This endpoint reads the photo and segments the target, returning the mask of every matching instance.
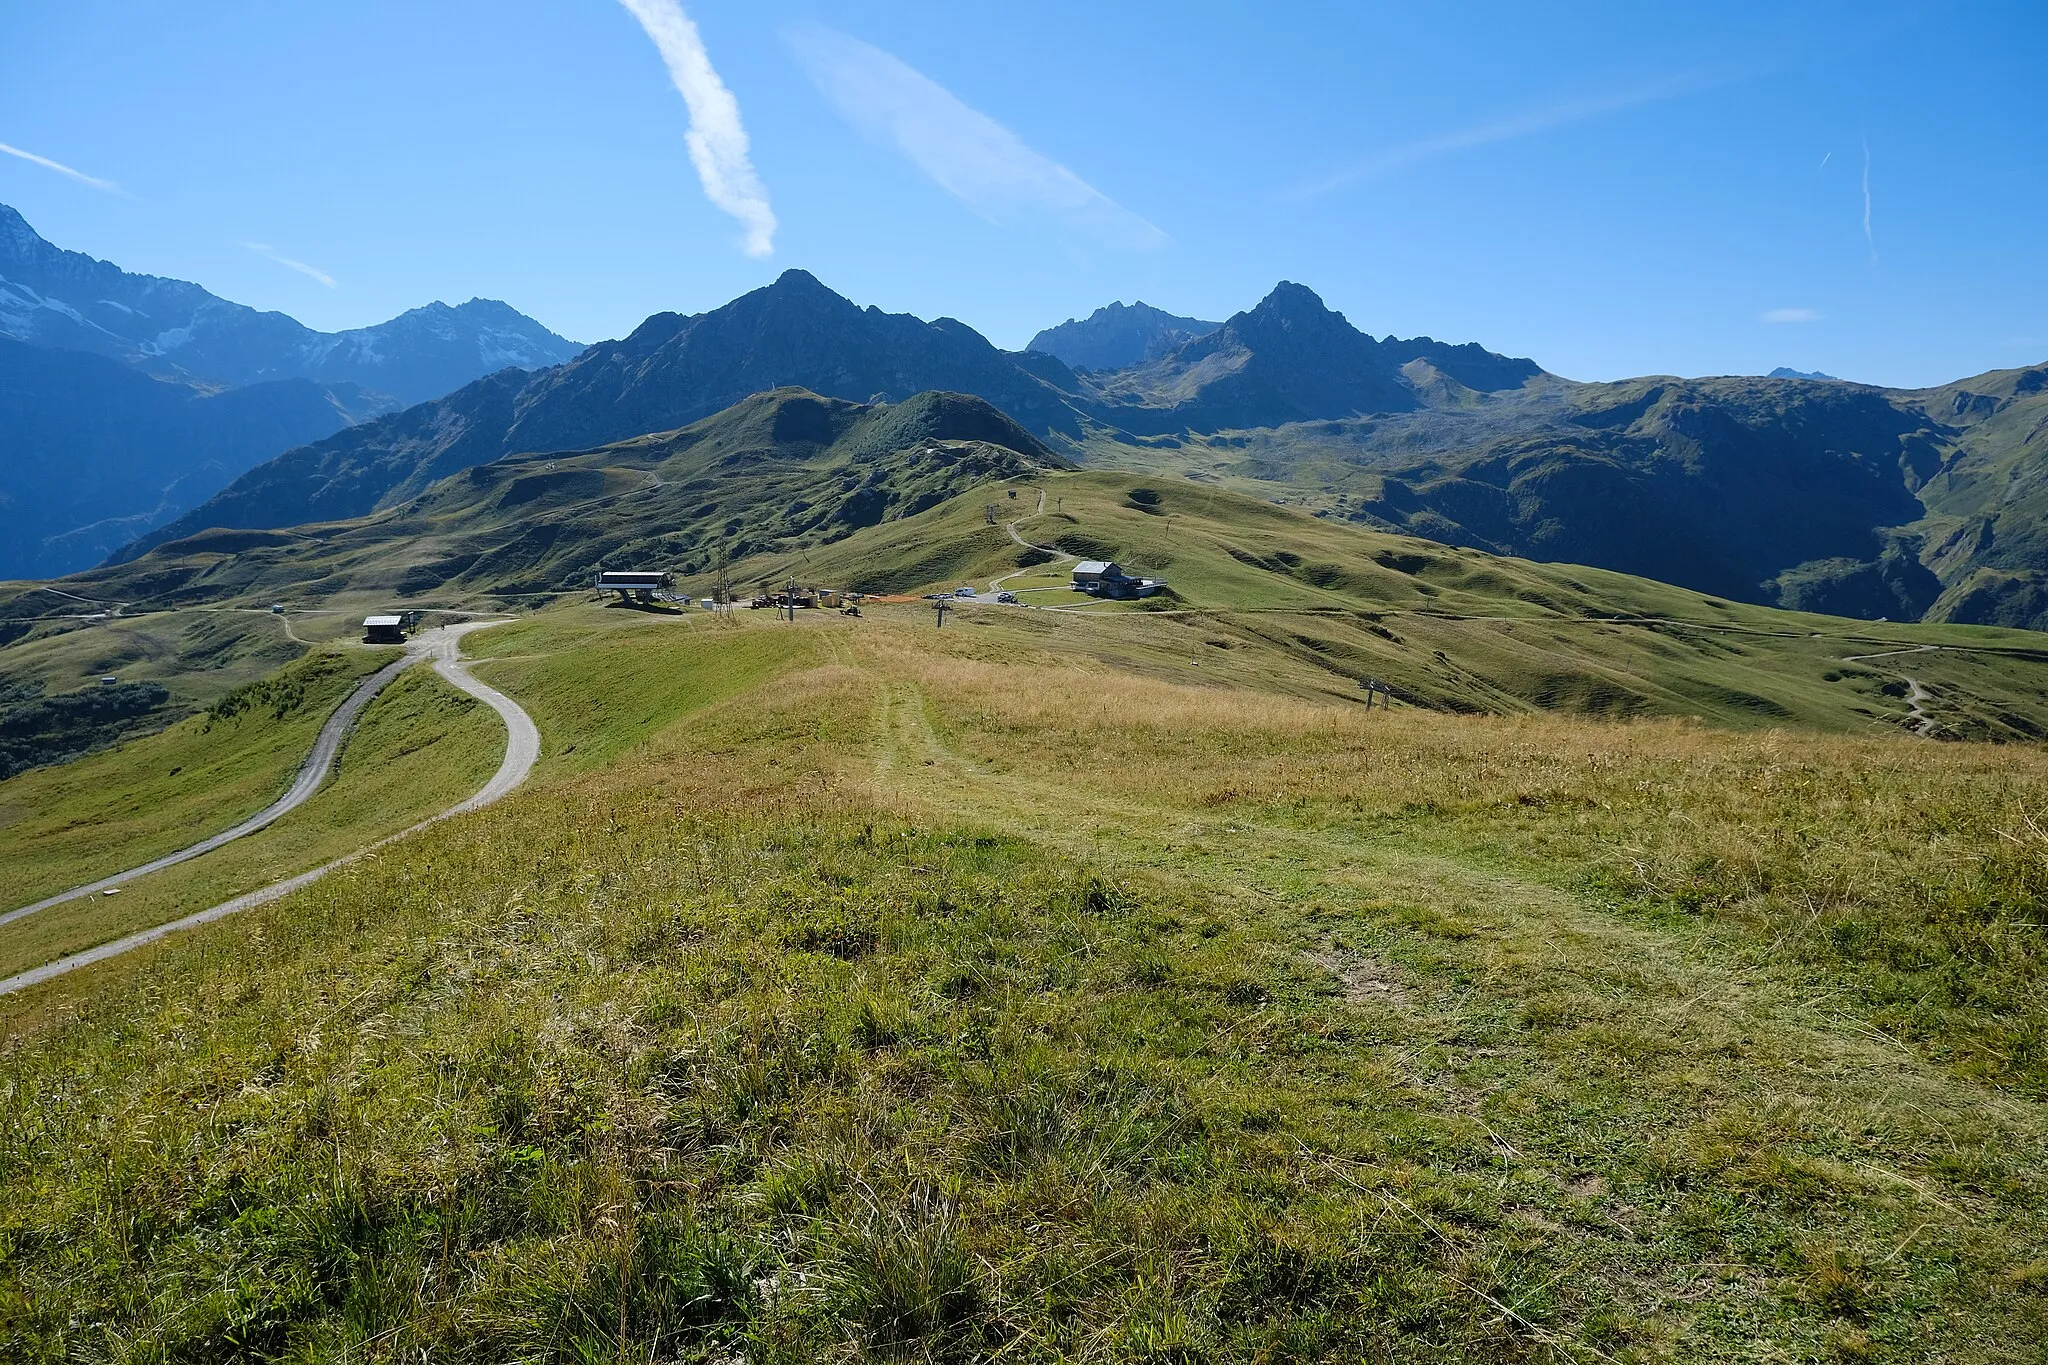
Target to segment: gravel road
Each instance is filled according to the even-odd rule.
[[[333,713],[322,728],[289,789],[277,801],[237,825],[187,847],[132,868],[59,893],[29,905],[0,914],[0,927],[55,906],[112,889],[136,878],[190,860],[264,828],[309,799],[325,782],[351,728],[365,706],[405,669],[418,660],[431,646],[426,644],[427,632],[400,658],[363,680]]]
[[[470,632],[507,622],[487,619],[424,631],[408,643],[406,655],[364,681],[326,723],[291,789],[278,802],[234,828],[164,858],[0,916],[0,925],[49,907],[96,892],[199,855],[267,825],[312,796],[329,774],[346,734],[365,705],[404,669],[427,657],[447,681],[491,707],[507,725],[508,739],[505,757],[492,779],[472,797],[407,829],[319,867],[179,919],[147,929],[0,980],[0,995],[10,994],[185,930],[279,899],[365,854],[440,820],[490,804],[523,783],[539,756],[539,732],[530,717],[511,699],[475,678],[459,658],[459,639]]]

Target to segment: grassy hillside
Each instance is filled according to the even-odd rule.
[[[444,480],[401,506],[362,519],[276,531],[209,531],[162,547],[138,560],[64,581],[66,592],[121,604],[132,614],[198,605],[317,604],[351,612],[399,606],[470,606],[586,589],[599,566],[650,563],[688,570],[786,543],[816,543],[923,510],[977,483],[1065,464],[1009,419],[979,399],[929,392],[895,405],[857,404],[787,388],[759,395],[689,427],[590,450],[507,457]],[[38,586],[0,591],[0,607],[27,625],[68,625],[78,609]]]
[[[643,437],[598,450],[515,457],[470,469],[395,509],[356,521],[272,531],[207,531],[126,563],[49,584],[0,584],[0,708],[16,687],[56,692],[94,683],[101,673],[164,684],[172,695],[128,724],[126,732],[159,726],[301,653],[306,644],[350,638],[364,614],[379,611],[527,607],[588,587],[600,565],[694,569],[771,547],[832,541],[862,528],[916,513],[981,482],[1065,464],[1009,419],[981,400],[933,392],[884,406],[829,400],[795,389],[762,394],[690,428]]]
[[[1,596],[29,634],[0,654],[0,680],[47,657],[79,662],[117,634],[195,607],[250,608],[276,599],[337,614],[285,617],[284,629],[320,631],[372,609],[533,606],[581,589],[600,564],[669,567],[702,594],[730,560],[742,588],[791,574],[877,592],[922,590],[1029,569],[1003,526],[1050,496],[1047,516],[1022,522],[1034,539],[1073,555],[1109,554],[1172,580],[1177,599],[1148,606],[1195,613],[1202,658],[1242,649],[1247,660],[1290,659],[1286,672],[1325,692],[1379,677],[1416,705],[1458,710],[1564,709],[1599,715],[1697,715],[1723,724],[1930,729],[1951,737],[2014,739],[2048,734],[2035,637],[2016,631],[1943,631],[1760,610],[1732,595],[1714,596],[1596,569],[1516,560],[1367,528],[1379,515],[1345,495],[1321,495],[1315,518],[1273,503],[1272,453],[1227,463],[1224,438],[1160,438],[1145,457],[1187,467],[1187,476],[1105,470],[1078,476],[985,402],[933,393],[894,405],[863,405],[778,389],[687,428],[588,451],[510,457],[455,475],[401,506],[362,520],[289,530],[208,532],[66,588],[125,613],[108,621],[81,620],[78,604],[39,589]],[[1919,572],[1896,544],[1882,565],[1804,559],[1777,582],[1789,601],[1836,602],[1833,585]],[[1662,427],[1702,420],[1702,388],[1646,383],[1643,393],[1610,393],[1598,411]],[[1450,459],[1450,425],[1485,431],[1493,406],[1421,414],[1405,459]],[[1716,402],[1748,395],[1786,421],[1818,400],[1779,381],[1713,381]],[[1544,380],[1508,401],[1553,407],[1567,426],[1595,410]],[[1070,605],[1057,564],[1008,581],[1032,602]],[[1596,495],[1604,520],[1670,546],[1627,502]],[[261,618],[216,611],[189,619],[257,638]],[[1874,398],[1851,386],[1820,384],[1868,420]],[[184,653],[163,660],[174,687],[197,689]],[[1315,439],[1340,445],[1362,435],[1339,423]],[[1657,442],[1596,421],[1603,440]],[[1771,441],[1757,435],[1752,455],[1773,460]]]
[[[123,616],[108,611],[109,603],[83,601],[32,588],[11,596],[0,586],[0,601],[12,600],[12,610],[38,613],[0,620],[0,777],[28,767],[64,762],[129,737],[161,729],[304,654],[306,645],[287,621],[263,611],[202,609]],[[119,680],[115,688],[102,685],[108,675]]]
[[[1945,592],[1931,614],[1939,619],[2036,626],[2048,617],[2048,584],[2041,569],[2048,546],[2043,517],[2048,515],[2048,486],[2041,475],[2048,450],[2048,368],[1990,373],[1914,396],[1929,419],[1956,427],[1956,455],[1927,474],[1919,495],[1930,511],[1925,530],[1932,561],[1943,577]]]
[[[2044,504],[2040,474],[2048,368],[1993,372],[1932,390],[1904,392],[1833,381],[1653,376],[1607,384],[1574,384],[1543,375],[1521,386],[1469,385],[1421,361],[1402,372],[1422,402],[1328,406],[1327,415],[1260,426],[1227,421],[1091,431],[1075,452],[1089,466],[1197,476],[1260,495],[1286,497],[1371,526],[1531,558],[1594,564],[1751,602],[1864,617],[2026,626],[2047,622],[2048,591],[2038,582]]]
[[[1089,1359],[2025,1361],[2048,1330],[2042,809],[2048,766],[2039,749],[1557,718],[1373,712],[1309,695],[1296,656],[1217,679],[1176,616],[973,612],[943,631],[909,605],[788,622],[559,609],[489,636],[489,675],[541,715],[552,766],[504,804],[438,827],[277,905],[0,1005],[14,1037],[0,1060],[0,1338],[13,1357],[527,1360]]]
[[[1027,603],[1133,618],[1126,627],[1217,676],[1356,698],[1362,678],[1388,681],[1407,702],[1436,709],[1514,713],[1553,709],[1612,717],[1688,715],[1739,727],[1791,725],[1872,732],[1929,719],[1949,738],[2029,739],[2048,732],[2048,653],[2033,632],[1874,623],[1767,609],[1596,569],[1520,561],[1372,531],[1188,480],[1102,472],[1057,475],[965,495],[928,513],[815,549],[749,560],[735,569],[735,582],[778,581],[786,574],[857,588],[905,591],[1005,578]],[[1174,596],[1135,604],[1093,603],[1068,591],[1069,571],[1057,560],[1010,579],[1032,554],[984,516],[991,501],[1025,539],[1076,555],[1117,558],[1133,572],[1168,578]],[[1916,714],[1908,678],[1928,691]]]

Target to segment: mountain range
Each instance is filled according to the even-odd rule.
[[[516,453],[583,449],[686,426],[760,392],[790,386],[853,402],[888,402],[931,390],[973,393],[993,403],[1034,431],[1079,436],[1081,417],[1066,401],[1077,380],[1056,358],[1035,356],[1036,374],[962,324],[945,318],[934,322],[857,307],[799,270],[722,308],[697,316],[657,313],[623,340],[597,343],[567,365],[529,375],[514,371],[488,376],[439,400],[350,429],[253,469],[206,503],[122,552],[124,558],[208,527],[276,527],[359,516],[409,500],[445,476]]]
[[[980,397],[1060,456],[1083,465],[1144,469],[1222,483],[1375,527],[1504,554],[1606,567],[1745,601],[1851,615],[2048,626],[2048,490],[2040,486],[2048,429],[2048,367],[2003,372],[1917,393],[1803,376],[1574,382],[1476,344],[1373,336],[1291,281],[1218,325],[1122,304],[1040,334],[1029,351],[1005,352],[956,319],[926,320],[854,304],[799,269],[705,314],[656,313],[623,339],[598,343],[559,366],[487,374],[442,397],[333,431],[248,470],[201,505],[152,528],[113,556],[125,561],[211,528],[272,529],[379,514],[406,506],[452,475],[513,456],[594,449],[687,427],[757,394],[787,387],[875,408],[933,390]],[[1142,355],[1113,369],[1084,362]]]
[[[512,453],[584,448],[687,425],[768,388],[791,386],[850,401],[886,402],[933,390],[975,394],[1002,409],[1035,436],[1078,454],[1093,442],[1208,423],[1247,427],[1358,411],[1365,403],[1404,411],[1426,405],[1447,367],[1478,385],[1500,385],[1542,373],[1532,362],[1497,357],[1479,347],[1365,337],[1299,285],[1283,285],[1261,305],[1144,367],[1084,376],[1046,352],[1004,352],[960,321],[929,321],[854,305],[802,270],[787,270],[773,283],[701,315],[655,314],[624,340],[598,343],[568,364],[533,375],[490,375],[440,400],[352,428],[251,471],[205,504],[122,552],[129,556],[208,527],[271,527],[360,515],[407,500],[447,474]],[[1333,346],[1343,349],[1314,371],[1302,362]]]
[[[219,298],[194,283],[132,273],[44,241],[15,210],[0,204],[0,513],[0,577],[55,576],[86,567],[206,498],[253,465],[364,420],[440,395],[496,370],[558,364],[579,348],[501,303],[430,304],[373,327],[337,333],[314,332],[284,314],[260,312]]]
[[[1648,379],[1579,384],[1478,345],[1371,336],[1300,285],[1284,281],[1255,306],[1149,360],[1114,370],[1077,370],[1049,351],[1002,352],[964,324],[862,309],[796,269],[771,284],[700,316],[656,315],[623,341],[601,343],[555,370],[489,377],[435,402],[352,427],[251,471],[211,500],[122,553],[215,527],[274,527],[354,516],[403,504],[446,475],[508,455],[602,445],[695,422],[753,393],[788,384],[849,401],[888,401],[930,388],[978,395],[1003,410],[1039,439],[1078,463],[1161,470],[1255,487],[1372,526],[1504,554],[1606,567],[1751,602],[1858,616],[2048,626],[2047,367],[1999,373],[1920,393],[1801,378]]]

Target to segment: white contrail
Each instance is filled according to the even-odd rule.
[[[0,152],[43,167],[100,190],[118,194],[123,193],[116,182],[87,174],[62,163],[5,143],[0,143]]]
[[[1760,314],[1760,321],[1773,324],[1784,324],[1807,323],[1821,320],[1824,315],[1817,310],[1809,308],[1776,308]]]
[[[338,288],[337,281],[329,274],[312,265],[281,254],[268,244],[246,241],[240,244],[247,249],[257,253],[276,263],[308,276],[331,289]]]
[[[1862,190],[1863,204],[1862,225],[1873,265],[1877,260],[1872,227],[1872,214],[1870,180],[1870,152],[1866,138],[1863,142],[1864,163],[1862,173]]]
[[[1562,99],[1525,109],[1491,121],[1462,128],[1384,150],[1341,171],[1297,185],[1282,196],[1293,201],[1311,199],[1445,156],[1487,145],[1524,138],[1615,115],[1636,108],[1711,90],[1743,78],[1740,72],[1704,68],[1626,90]]]
[[[1050,213],[1115,244],[1154,248],[1168,240],[1164,232],[1103,194],[1072,171],[1026,144],[1018,135],[890,53],[822,25],[810,23],[791,29],[786,36],[813,83],[849,122],[874,138],[885,138],[937,184],[983,218],[999,224],[1040,220]]]
[[[742,248],[749,256],[771,255],[777,223],[765,189],[750,160],[749,144],[737,102],[712,66],[698,30],[676,0],[620,0],[656,46],[689,113],[691,124],[684,140],[708,200],[744,225]]]
[[[1831,158],[1832,154],[1831,150],[1823,156],[1823,160],[1818,169],[1824,169],[1828,162]]]

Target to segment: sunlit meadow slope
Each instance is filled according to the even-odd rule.
[[[2048,1092],[2041,983],[2048,760],[2036,749],[1646,722],[1378,711],[1219,677],[1144,618],[968,612],[942,631],[913,606],[787,623],[563,608],[475,638],[483,673],[540,719],[549,755],[533,784],[497,807],[438,826],[276,905],[9,1002],[0,1083],[0,1346],[17,1359],[813,1360],[818,1359],[2027,1360],[2048,1331]]]

